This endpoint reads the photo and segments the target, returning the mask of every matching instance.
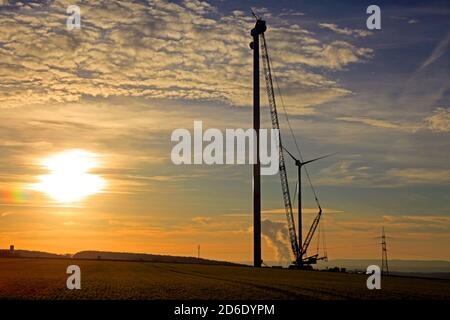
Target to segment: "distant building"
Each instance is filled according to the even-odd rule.
[[[0,249],[0,257],[11,257],[15,256],[15,250],[14,245],[10,245],[10,246],[9,250],[5,249]]]

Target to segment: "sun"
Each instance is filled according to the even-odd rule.
[[[51,156],[43,160],[40,165],[51,173],[39,176],[38,177],[39,182],[33,185],[32,189],[42,192],[58,202],[67,203],[79,201],[86,197],[101,192],[106,183],[104,179],[97,175],[89,173],[90,170],[99,167],[99,156],[94,153],[78,149],[74,149],[59,153]]]

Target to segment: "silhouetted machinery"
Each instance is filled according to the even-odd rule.
[[[312,162],[329,156],[329,155],[311,160],[307,161],[303,161],[301,152],[293,134],[300,160],[298,159],[283,146],[280,133],[279,138],[279,173],[280,177],[285,211],[287,219],[289,237],[292,251],[295,259],[289,268],[306,269],[312,269],[311,265],[317,263],[318,260],[327,260],[325,241],[324,244],[324,255],[319,256],[319,238],[318,241],[317,253],[313,255],[307,256],[307,251],[321,220],[322,210],[315,190],[308,173],[305,168],[306,174],[317,204],[318,212],[304,240],[302,238],[302,210],[301,171],[303,166]],[[273,129],[280,129],[271,68],[271,61],[268,52],[267,44],[264,33],[266,30],[266,22],[254,14],[256,21],[255,28],[251,31],[254,39],[250,46],[255,51],[260,51],[257,44],[260,43],[264,74],[270,110],[271,120]],[[291,198],[284,155],[285,150],[294,161],[298,169],[298,237],[296,231]],[[254,78],[259,77],[259,63],[254,62]],[[259,108],[259,81],[255,86],[255,91],[254,95],[258,95],[258,110]],[[255,60],[259,55],[255,52]],[[281,98],[281,93],[278,89],[280,96]],[[291,133],[293,132],[291,127]]]

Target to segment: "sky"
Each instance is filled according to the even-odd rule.
[[[231,261],[252,261],[252,169],[250,165],[174,165],[170,159],[172,131],[181,127],[192,131],[195,119],[203,121],[203,128],[250,128],[252,124],[252,56],[250,31],[254,24],[251,8],[268,22],[266,37],[272,62],[293,131],[306,159],[337,152],[331,157],[310,165],[309,172],[324,210],[322,225],[330,258],[381,258],[380,236],[383,225],[387,234],[390,259],[450,259],[450,7],[446,1],[377,1],[381,11],[381,30],[366,29],[366,7],[372,3],[364,1],[117,1],[2,1],[0,10],[0,246],[71,254],[83,250],[121,251],[194,256],[200,243],[202,257]],[[49,170],[43,163],[51,157],[70,150],[80,150],[95,155],[97,166],[89,172],[105,181],[101,191],[74,202],[58,201],[34,187]],[[279,176],[262,177],[263,260],[284,263],[290,256]],[[304,235],[316,213],[311,191],[304,185]],[[67,6],[78,5],[81,10],[81,29],[66,29]],[[287,149],[294,150],[294,142],[278,99],[282,139]],[[262,127],[270,128],[268,103],[262,78]],[[296,172],[293,163],[287,162],[291,190],[295,190]],[[64,179],[70,187],[77,178],[70,166]],[[315,238],[309,252],[317,250]]]

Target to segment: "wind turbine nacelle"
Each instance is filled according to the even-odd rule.
[[[264,20],[258,19],[256,22],[255,26],[251,31],[251,35],[252,37],[256,37],[263,33],[267,30],[266,23]]]

